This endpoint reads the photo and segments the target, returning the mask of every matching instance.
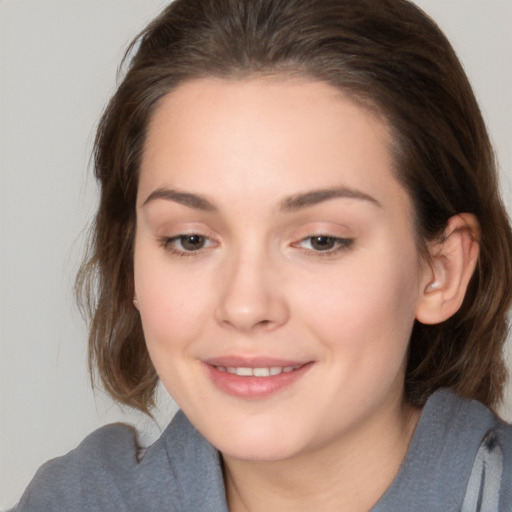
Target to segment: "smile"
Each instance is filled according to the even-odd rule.
[[[292,387],[307,374],[315,362],[311,361],[307,362],[268,360],[263,359],[250,361],[235,357],[220,358],[203,362],[211,383],[222,392],[238,398],[253,400],[263,399],[273,395],[286,388]]]
[[[254,368],[246,367],[230,367],[216,366],[217,370],[231,374],[243,377],[260,377],[265,378],[279,375],[283,373],[289,373],[298,369],[303,365],[294,365],[296,366],[277,367],[279,366],[267,367]]]

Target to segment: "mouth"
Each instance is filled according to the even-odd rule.
[[[289,373],[299,369],[304,365],[300,364],[299,365],[280,367],[281,366],[261,367],[257,367],[253,368],[249,367],[234,367],[214,366],[219,371],[242,377],[255,377],[262,378],[273,377],[285,373]]]
[[[269,360],[242,360],[238,358],[211,359],[204,362],[211,382],[221,391],[235,397],[247,399],[260,399],[268,397],[294,385],[304,376],[313,365],[313,361],[304,362]]]

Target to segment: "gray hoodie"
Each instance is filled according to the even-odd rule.
[[[219,453],[193,427],[183,413],[179,412],[157,441],[141,457],[132,429],[119,424],[103,427],[91,434],[74,450],[62,457],[50,461],[41,467],[22,497],[15,512],[125,512],[227,512],[221,464]],[[390,487],[370,512],[512,512],[512,427],[505,424],[480,403],[463,399],[448,391],[438,391],[431,396],[423,411],[402,466]]]

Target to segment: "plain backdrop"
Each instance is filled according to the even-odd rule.
[[[100,392],[92,393],[86,367],[86,329],[73,303],[72,290],[74,276],[82,254],[85,230],[94,210],[96,187],[90,172],[90,153],[94,129],[101,111],[115,86],[117,66],[129,41],[167,3],[162,0],[0,0],[0,511],[15,503],[39,466],[48,459],[69,451],[88,433],[104,423],[124,420],[147,432],[145,439],[150,440],[165,426],[175,409],[162,392],[161,411],[155,423],[136,413],[122,410]],[[439,23],[453,43],[472,81],[494,140],[502,170],[502,187],[508,206],[512,204],[512,0],[417,0],[419,4]],[[512,420],[512,395],[510,390],[502,413]]]

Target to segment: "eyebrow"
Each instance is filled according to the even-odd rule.
[[[375,198],[361,191],[345,187],[336,187],[334,188],[320,189],[294,195],[284,200],[281,204],[281,211],[287,212],[291,212],[316,205],[317,204],[336,198],[341,198],[356,199],[369,202],[382,209],[382,204]]]
[[[144,202],[143,207],[149,203],[158,199],[162,199],[175,202],[191,208],[210,212],[217,211],[217,208],[209,201],[203,197],[192,193],[182,192],[165,188],[158,188],[151,193]]]
[[[303,193],[296,194],[285,199],[281,202],[280,211],[285,212],[292,212],[309,207],[332,199],[339,198],[357,199],[371,203],[378,207],[382,207],[381,203],[373,197],[361,191],[345,187],[337,187],[310,191]],[[159,199],[175,202],[194,209],[211,212],[218,211],[217,207],[207,199],[197,194],[179,191],[162,187],[155,190],[147,197],[142,206]]]

